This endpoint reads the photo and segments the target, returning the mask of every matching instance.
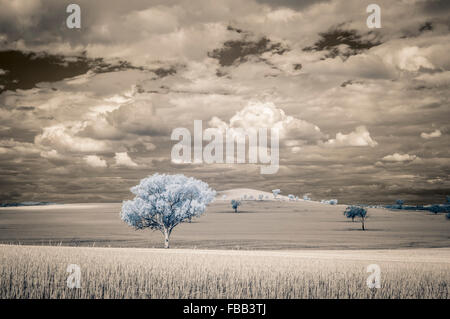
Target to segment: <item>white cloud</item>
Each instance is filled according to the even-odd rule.
[[[105,151],[109,148],[105,142],[86,137],[75,136],[84,128],[84,123],[76,122],[78,123],[63,124],[59,124],[43,128],[43,133],[35,137],[35,144],[45,146],[51,147],[59,151],[88,153]]]
[[[395,154],[385,156],[381,159],[384,161],[393,162],[403,162],[412,161],[418,158],[416,155],[393,153]]]
[[[292,153],[298,153],[300,152],[302,148],[297,146],[295,146],[291,148]]]
[[[443,71],[445,72],[429,73],[421,74],[415,78],[416,80],[421,81],[427,84],[439,87],[439,86],[446,87],[450,85],[450,71]]]
[[[329,146],[352,146],[363,147],[367,146],[374,147],[379,144],[372,139],[369,132],[365,126],[359,126],[352,132],[348,134],[344,134],[340,132],[336,134],[336,138],[328,140],[325,144]]]
[[[214,117],[210,120],[209,125],[223,130],[237,128],[242,128],[247,131],[254,131],[260,128],[274,129],[278,129],[279,135],[281,139],[311,141],[317,141],[321,139],[323,135],[319,128],[315,125],[306,121],[290,116],[286,115],[282,109],[278,108],[271,102],[264,103],[258,102],[251,102],[240,111],[238,111],[230,120],[228,124],[217,117]]]
[[[442,134],[440,130],[436,129],[436,130],[430,133],[428,133],[422,132],[420,136],[425,139],[429,139],[433,138],[440,137]]]
[[[106,161],[102,159],[98,156],[94,155],[88,155],[84,157],[85,162],[89,165],[93,167],[107,167],[107,165]]]
[[[63,157],[59,152],[53,149],[54,150],[46,151],[42,151],[40,154],[41,157],[48,159],[62,159]]]
[[[429,61],[422,51],[416,45],[411,47],[407,47],[403,48],[398,52],[394,59],[397,64],[397,66],[401,69],[409,71],[418,71],[421,67],[430,69],[434,69],[434,65]]]
[[[131,167],[137,167],[138,165],[131,159],[127,153],[128,152],[121,152],[119,153],[115,153],[115,157],[116,165],[120,166]]]

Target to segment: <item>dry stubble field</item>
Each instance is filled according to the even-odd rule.
[[[345,251],[338,250],[278,251],[174,250],[120,248],[10,246],[0,246],[1,263],[0,278],[0,298],[7,298],[403,298],[450,298],[450,249],[381,250]],[[374,262],[381,267],[381,289],[369,289],[366,284],[367,276],[366,267]],[[69,264],[78,264],[81,269],[81,288],[70,289],[65,286],[68,274],[66,270]]]

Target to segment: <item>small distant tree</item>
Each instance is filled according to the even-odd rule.
[[[213,201],[216,193],[213,189],[209,188],[208,184],[196,179],[179,174],[177,175],[155,174],[141,180],[139,185],[135,186],[130,189],[135,196],[133,200],[124,201],[122,205],[121,214],[121,219],[129,225],[138,230],[148,228],[161,231],[164,236],[165,248],[169,248],[169,242],[170,236],[174,228],[181,223],[194,217],[202,216],[208,204]]]
[[[447,212],[450,211],[450,207],[446,206],[436,205],[436,204],[435,205],[431,205],[429,208],[428,206],[428,210],[433,213],[436,214],[443,212]]]
[[[361,222],[363,232],[365,229],[365,221],[367,217],[367,211],[365,208],[357,206],[348,206],[344,212],[344,214],[347,218],[351,218],[353,222],[355,218],[358,218]]]
[[[337,205],[338,203],[338,199],[330,199],[329,202],[330,205]]]
[[[236,213],[238,213],[238,208],[241,204],[241,201],[237,200],[233,200],[235,199],[231,200],[231,205],[235,212]]]
[[[396,203],[398,207],[398,209],[402,209],[402,207],[404,203],[404,201],[400,199],[396,201]]]
[[[279,189],[275,189],[273,190],[272,191],[273,195],[276,200],[277,196],[281,193],[281,190]]]

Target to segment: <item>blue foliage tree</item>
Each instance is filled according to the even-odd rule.
[[[161,231],[165,239],[165,248],[169,248],[169,241],[171,233],[176,226],[185,221],[203,214],[207,206],[214,198],[216,193],[213,189],[209,188],[208,184],[196,179],[179,174],[177,175],[155,174],[141,180],[139,185],[135,186],[130,189],[135,196],[133,200],[124,201],[122,205],[121,215],[121,219],[129,225],[137,229],[143,229],[148,228]]]
[[[275,189],[273,190],[272,191],[273,195],[276,200],[277,196],[281,193],[281,190],[279,189]]]
[[[238,206],[242,205],[241,204],[241,201],[237,200],[233,200],[235,199],[231,200],[231,205],[232,207],[235,211],[235,213],[238,213]]]
[[[353,222],[355,218],[357,218],[361,221],[362,225],[362,229],[364,232],[365,228],[365,221],[367,217],[367,211],[365,208],[357,206],[348,206],[344,212],[344,214],[347,218],[351,218]]]
[[[397,206],[398,204],[398,209],[402,209],[403,203],[404,205],[404,201],[400,199],[396,201]]]

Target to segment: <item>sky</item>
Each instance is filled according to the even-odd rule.
[[[449,114],[450,56],[450,2],[438,0],[364,1],[296,1],[292,0],[158,1],[75,1],[81,8],[81,29],[68,29],[66,6],[74,1],[46,0],[0,0],[0,202],[40,201],[65,202],[116,202],[131,198],[130,188],[146,176],[156,173],[183,174],[201,179],[217,190],[252,188],[267,191],[278,188],[285,194],[308,195],[315,200],[336,198],[343,203],[390,203],[402,198],[407,203],[441,203],[450,192]],[[169,138],[173,129],[183,127],[192,130],[194,120],[202,120],[204,128],[281,128],[278,173],[263,175],[258,164],[181,164],[171,160],[171,149],[177,143]],[[381,28],[368,29],[366,7],[373,2],[381,7]]]

